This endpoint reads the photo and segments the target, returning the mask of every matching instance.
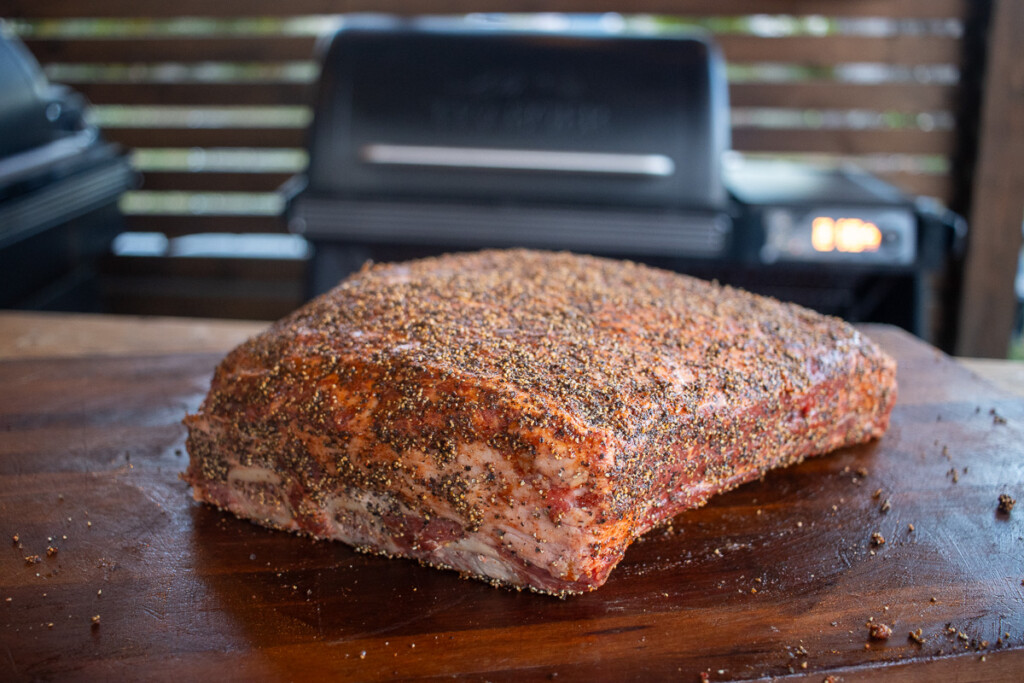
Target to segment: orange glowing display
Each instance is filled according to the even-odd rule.
[[[836,251],[850,253],[856,253],[879,250],[882,240],[881,230],[873,223],[856,218],[843,218],[835,219],[828,217],[816,217],[812,223],[812,245],[815,250],[821,252],[827,252]]]

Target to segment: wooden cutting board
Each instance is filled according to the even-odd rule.
[[[501,590],[409,562],[361,555],[344,546],[268,531],[193,502],[178,474],[186,464],[180,419],[199,404],[218,356],[206,354],[119,358],[25,360],[0,363],[0,630],[0,678],[209,680],[426,679],[457,675],[486,680],[659,680],[742,679],[806,674],[819,681],[829,674],[847,681],[873,680],[883,666],[892,679],[1021,680],[1024,661],[1024,400],[1001,393],[937,351],[890,327],[866,330],[900,360],[900,397],[889,433],[877,443],[834,453],[768,476],[677,518],[671,532],[655,532],[632,548],[602,590],[567,600]],[[868,640],[868,621],[892,626],[889,640]],[[1001,492],[1022,501],[1010,515],[996,512]],[[884,536],[885,544],[872,546],[874,531]],[[920,628],[921,644],[907,637]]]

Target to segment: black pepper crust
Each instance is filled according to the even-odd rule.
[[[587,471],[585,512],[608,532],[588,548],[595,567],[616,563],[630,540],[684,508],[699,505],[711,494],[759,476],[767,469],[882,434],[895,398],[895,363],[849,325],[793,305],[632,263],[560,253],[515,250],[481,252],[367,267],[231,353],[218,369],[208,398],[189,424],[190,479],[201,498],[201,482],[224,482],[232,465],[261,465],[281,472],[292,496],[321,503],[332,492],[351,487],[390,495],[394,506],[424,515],[451,513],[469,534],[478,531],[489,511],[526,502],[506,476],[478,473],[459,459],[459,444],[484,443],[504,456],[536,496],[528,502],[557,525],[561,513],[555,492],[570,486],[537,461],[564,460],[566,472]],[[420,477],[411,453],[428,455],[440,476]]]

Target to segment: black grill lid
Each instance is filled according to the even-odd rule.
[[[309,143],[308,193],[320,197],[366,197],[589,205],[627,205],[639,208],[721,210],[727,201],[721,178],[721,155],[729,145],[727,92],[721,56],[708,41],[695,36],[649,37],[593,33],[560,34],[472,28],[465,25],[376,19],[371,22],[349,22],[334,35],[323,54],[319,97]]]

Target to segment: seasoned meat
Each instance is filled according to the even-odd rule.
[[[368,267],[231,352],[218,368],[199,413],[186,417],[190,463],[186,476],[197,498],[264,525],[343,541],[365,551],[411,558],[498,584],[560,595],[599,588],[635,538],[713,495],[761,476],[765,471],[882,435],[896,396],[895,363],[855,329],[839,320],[753,294],[632,263],[568,254],[516,250],[480,252]]]

